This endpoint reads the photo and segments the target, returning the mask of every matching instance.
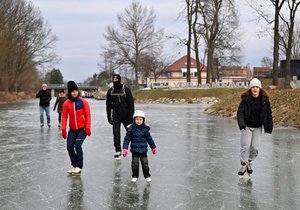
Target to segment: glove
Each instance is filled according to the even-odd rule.
[[[62,130],[62,136],[65,140],[67,136],[67,134],[66,130]]]
[[[108,122],[109,124],[113,124],[113,122],[112,118],[108,116],[108,118],[107,116]]]
[[[85,134],[88,136],[92,135],[91,134],[91,130],[88,128],[85,129]]]
[[[246,129],[246,126],[242,126],[241,125],[240,130]]]
[[[157,154],[156,153],[156,148],[153,148],[152,151],[153,155]]]
[[[128,153],[128,149],[123,149],[122,153],[123,155],[124,158]]]

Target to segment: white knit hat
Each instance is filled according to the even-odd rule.
[[[256,78],[254,78],[250,81],[249,85],[249,89],[250,89],[255,86],[261,88],[262,88],[261,81]]]

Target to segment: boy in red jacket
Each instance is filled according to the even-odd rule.
[[[63,106],[62,115],[62,136],[65,140],[67,137],[67,148],[68,152],[73,168],[68,171],[69,174],[80,174],[83,167],[83,154],[82,145],[86,137],[91,135],[91,119],[90,108],[88,102],[80,96],[80,91],[79,93],[78,87],[74,81],[69,81],[67,86],[68,90],[68,99],[64,102]],[[66,127],[68,119],[69,117],[69,131],[67,136]]]

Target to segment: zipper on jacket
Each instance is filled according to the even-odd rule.
[[[77,131],[78,129],[78,128],[76,116],[76,100],[74,103],[74,113],[75,125]]]

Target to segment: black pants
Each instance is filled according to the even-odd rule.
[[[150,169],[149,168],[148,162],[147,153],[134,153],[133,151],[132,156],[132,165],[131,163],[132,171],[132,177],[134,177],[138,178],[139,176],[139,159],[141,162],[143,172],[144,178],[151,177],[151,176],[149,172]]]
[[[61,119],[62,113],[60,113],[62,112],[58,113],[58,119],[59,125],[61,123]]]
[[[117,118],[113,118],[113,136],[115,151],[117,152],[121,152],[121,138],[120,131],[121,133],[120,127],[122,123],[127,132],[127,128],[126,126],[130,123],[127,121],[122,121]]]

